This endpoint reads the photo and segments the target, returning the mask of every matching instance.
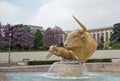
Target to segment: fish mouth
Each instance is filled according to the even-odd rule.
[[[51,56],[54,54],[50,52],[46,57],[47,59],[51,57]]]

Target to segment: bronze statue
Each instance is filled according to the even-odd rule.
[[[75,30],[70,33],[65,32],[65,31],[58,27],[58,29],[60,29],[63,34],[67,35],[67,37],[64,43],[64,50],[65,50],[68,52],[63,53],[64,54],[59,54],[59,55],[56,53],[54,53],[55,55],[63,57],[64,55],[65,57],[65,53],[69,52],[67,50],[69,50],[73,52],[71,55],[75,55],[73,54],[77,55],[74,57],[78,56],[77,57],[76,59],[80,62],[83,63],[87,61],[92,54],[93,54],[97,47],[97,43],[93,38],[87,31],[86,27],[79,21],[73,16],[73,17],[76,21],[82,28],[81,30],[80,28]],[[58,47],[59,53],[62,53],[62,52]],[[66,55],[67,57],[67,54]]]
[[[45,57],[47,58],[51,57],[53,54],[59,57],[59,56],[65,58],[69,57],[74,59],[78,60],[77,56],[71,51],[69,51],[66,49],[62,47],[57,47],[56,45],[52,45],[52,47],[51,45],[49,51],[50,53]]]

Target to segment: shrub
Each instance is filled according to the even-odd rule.
[[[97,62],[112,62],[112,60],[110,59],[90,59],[86,61],[86,63],[90,63]]]
[[[55,62],[60,61],[58,60],[53,60],[49,61],[28,61],[28,65],[42,65],[53,64]]]

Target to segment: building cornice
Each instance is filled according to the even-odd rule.
[[[113,28],[113,26],[108,26],[104,27],[102,27],[90,29],[89,28],[88,32],[98,31],[102,30],[100,31],[104,30],[108,30],[108,29],[112,30]]]

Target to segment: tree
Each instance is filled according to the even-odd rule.
[[[110,40],[112,44],[111,44],[113,48],[117,48],[120,47],[120,23],[116,23],[118,24],[114,24],[113,29],[113,34],[111,36]]]
[[[0,22],[0,42],[2,38],[2,26]]]
[[[19,24],[15,25],[20,28],[24,28],[22,27],[27,28],[25,29],[29,32],[31,32],[31,30],[29,26],[27,25]]]
[[[103,36],[101,36],[100,43],[98,45],[97,49],[104,49],[104,40]]]
[[[110,47],[111,43],[111,42],[109,38],[106,42],[106,46],[107,48],[111,48],[111,45]]]
[[[10,26],[10,24],[6,24],[8,25],[1,25],[1,36],[0,45],[3,46],[8,46],[9,42],[9,34],[10,30],[9,32]]]
[[[20,47],[24,46],[28,46],[32,47],[33,45],[32,38],[32,34],[27,31],[26,28],[20,28],[16,26],[14,28],[13,26],[12,33],[12,37],[14,44],[13,42],[13,46],[22,46]]]
[[[2,26],[0,22],[0,42],[2,39]],[[0,48],[1,50],[2,46],[0,43]]]
[[[26,28],[22,27],[24,28],[20,27],[19,27],[16,25],[12,26],[9,24],[3,26],[2,37],[2,41],[1,39],[0,44],[4,46],[8,46],[10,41],[11,45],[11,47],[26,47],[24,46],[32,47],[33,45],[32,38],[32,34],[27,31]],[[11,36],[9,35],[11,32]],[[11,42],[10,40],[11,38]]]
[[[62,34],[59,29],[58,30],[55,26],[54,28],[49,28],[45,31],[44,36],[44,44],[47,48],[48,47],[52,45],[57,45],[55,44],[60,45],[62,44],[62,39],[63,41],[62,37],[63,39]]]
[[[43,48],[43,34],[42,33],[38,28],[35,33],[33,38],[34,46],[33,48],[36,50],[39,50]]]

